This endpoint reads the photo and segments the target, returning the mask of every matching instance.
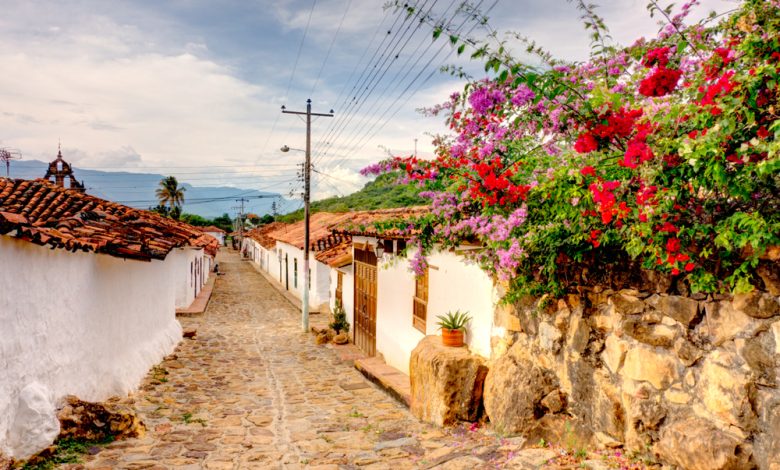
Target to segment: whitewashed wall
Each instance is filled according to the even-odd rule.
[[[143,262],[81,252],[74,253],[42,247],[6,236],[0,236],[0,384],[0,450],[17,458],[24,458],[48,445],[59,431],[53,407],[64,395],[73,394],[85,400],[103,400],[115,394],[124,394],[137,387],[149,368],[173,351],[181,336],[181,328],[175,317],[176,280],[181,274],[174,260]]]
[[[166,262],[175,266],[176,278],[176,297],[175,304],[176,308],[185,308],[189,307],[205,285],[211,272],[212,267],[210,257],[205,254],[203,249],[187,247],[175,249],[170,252],[166,258]]]
[[[224,245],[225,237],[225,233],[221,232],[204,232],[207,234],[212,236],[218,240],[221,247]]]
[[[282,242],[277,242],[276,248],[281,251],[281,276],[276,273],[275,279],[281,278],[282,287],[287,289],[296,297],[302,300],[304,287],[303,262],[304,255],[303,250]],[[315,252],[310,251],[310,266],[312,278],[309,299],[310,308],[316,309],[329,302],[330,274],[330,268],[315,259]],[[295,269],[296,259],[298,268],[297,287],[295,280]],[[270,264],[276,264],[276,270],[279,265],[278,258]],[[287,258],[287,268],[285,268],[285,254]]]
[[[348,323],[350,324],[350,335],[354,335],[354,282],[353,267],[351,264],[343,267],[330,269],[329,304],[331,313],[335,307],[336,291],[338,280],[338,272],[343,272],[342,299],[343,303],[342,306],[345,311]]]
[[[436,316],[455,310],[468,311],[473,320],[467,325],[466,342],[470,350],[485,357],[490,357],[490,340],[492,329],[495,293],[492,280],[477,266],[469,263],[457,253],[446,251],[429,255],[429,291],[426,330],[426,335],[440,335]],[[408,258],[401,258],[385,255],[378,263],[377,324],[376,348],[388,364],[408,374],[411,352],[425,335],[413,326],[413,299],[415,291],[415,275],[410,271]],[[375,238],[355,237],[354,242],[376,244]],[[410,258],[415,253],[409,252]]]

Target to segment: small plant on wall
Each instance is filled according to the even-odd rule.
[[[345,333],[349,332],[350,325],[349,324],[346,317],[346,313],[342,305],[341,301],[337,300],[336,301],[333,313],[333,320],[330,324],[329,327],[334,330],[338,333],[345,332]]]
[[[436,316],[440,320],[436,323],[442,331],[442,341],[445,346],[459,347],[463,346],[464,342],[465,327],[468,322],[472,319],[468,312],[462,312],[457,310],[454,312],[447,312],[446,314]]]

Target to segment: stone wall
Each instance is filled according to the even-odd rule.
[[[780,469],[780,391],[777,387],[780,353],[780,306],[776,284],[764,280],[768,291],[734,296],[680,296],[630,290],[613,291],[596,288],[552,302],[543,300],[496,308],[491,359],[484,392],[484,409],[496,430],[536,438],[576,440],[583,445],[619,446],[651,456],[658,461],[688,469]]]

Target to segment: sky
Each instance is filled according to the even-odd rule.
[[[111,171],[144,171],[176,175],[180,180],[199,186],[229,186],[275,191],[298,197],[302,186],[297,177],[305,145],[305,123],[297,116],[280,113],[282,104],[290,110],[304,110],[310,97],[314,113],[334,112],[334,117],[316,118],[312,126],[313,198],[352,193],[367,181],[357,173],[364,166],[392,154],[432,155],[431,135],[446,132],[441,117],[425,117],[416,110],[444,102],[451,93],[462,90],[465,81],[439,71],[441,65],[459,65],[476,78],[484,77],[480,64],[456,55],[446,41],[432,41],[432,22],[442,21],[464,34],[482,38],[487,31],[458,11],[461,0],[408,0],[430,19],[407,18],[382,0],[15,0],[0,0],[0,147],[19,149],[25,159],[53,160],[60,142],[65,159],[80,167]],[[565,60],[588,60],[589,42],[573,4],[565,0],[474,0],[497,32],[518,31]],[[597,0],[616,43],[629,44],[641,36],[653,36],[659,27],[646,11],[647,0]],[[712,10],[722,12],[736,7],[736,0],[702,0],[699,17]],[[284,144],[294,149],[286,154],[279,150]]]

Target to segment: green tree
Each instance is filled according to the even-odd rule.
[[[169,176],[164,178],[160,181],[159,186],[155,193],[160,206],[166,206],[170,209],[171,216],[176,215],[175,219],[180,215],[182,206],[184,202],[184,193],[186,189],[179,186],[177,179],[173,176]]]

